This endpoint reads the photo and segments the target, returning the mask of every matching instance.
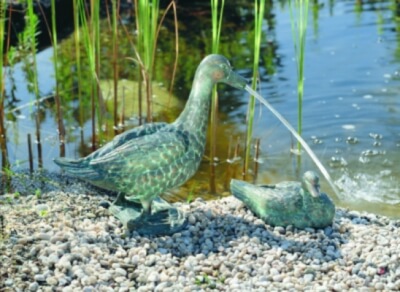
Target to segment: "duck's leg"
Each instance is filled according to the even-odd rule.
[[[140,202],[137,202],[128,200],[125,193],[119,193],[117,198],[116,199],[111,205],[108,210],[122,222],[125,227],[129,221],[132,220],[136,220],[141,217],[143,212],[142,205]]]
[[[142,208],[142,204],[140,202],[128,200],[126,197],[126,193],[119,192],[117,196],[117,197],[113,203],[113,205],[129,208],[140,209]]]
[[[118,192],[117,198],[116,199],[113,203],[114,205],[118,205],[122,206],[126,204],[126,201],[125,196],[122,192]]]
[[[124,195],[120,194],[113,204],[109,208],[112,214],[116,216],[123,224],[127,231],[127,235],[131,231],[135,231],[141,234],[153,235],[158,234],[172,234],[185,227],[187,222],[184,214],[160,198],[152,199],[141,199],[137,202],[131,201]]]
[[[150,216],[152,212],[152,200],[146,199],[140,199],[140,204],[141,202],[143,210],[142,214],[145,216]]]

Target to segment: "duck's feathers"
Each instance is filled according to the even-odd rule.
[[[137,135],[134,139],[131,132],[128,139],[127,135],[121,136],[106,145],[95,155],[74,161],[67,159],[59,159],[55,161],[58,164],[67,172],[74,176],[106,189],[114,190],[117,189],[127,192],[130,187],[132,191],[140,186],[132,182],[140,181],[143,176],[149,175],[156,178],[170,172],[173,168],[181,169],[189,154],[189,138],[191,134],[170,126],[168,127],[161,127],[161,129],[151,134],[147,133],[141,136]]]
[[[139,127],[129,130],[114,137],[112,141],[109,142],[101,148],[92,153],[83,159],[89,161],[98,157],[103,156],[124,144],[128,141],[135,141],[139,138],[147,135],[151,135],[159,131],[169,125],[168,123],[148,123],[150,124],[145,124]]]
[[[161,131],[153,134],[140,137],[129,141],[117,147],[110,152],[91,160],[88,166],[99,171],[106,171],[118,170],[115,172],[126,172],[133,173],[147,171],[151,171],[175,163],[175,161],[185,155],[188,149],[188,139],[186,133],[181,131],[177,131],[165,132]]]
[[[277,211],[281,210],[283,212],[297,212],[302,205],[302,199],[301,192],[303,191],[300,183],[296,182],[284,182],[274,185],[266,185],[254,186],[253,192],[251,193],[253,198],[249,201],[263,202],[263,207],[261,203],[257,206],[253,206],[255,207],[264,209],[265,208],[272,209]]]

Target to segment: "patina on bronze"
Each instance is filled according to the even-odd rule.
[[[323,228],[332,224],[335,213],[335,205],[326,194],[320,192],[319,178],[314,171],[307,171],[303,176],[302,183],[292,181],[282,182],[275,185],[262,185],[258,186],[239,180],[232,179],[230,184],[231,192],[234,196],[243,202],[251,211],[268,224],[274,226],[281,226],[285,227],[289,225],[303,229],[308,227],[315,228]]]
[[[204,152],[209,115],[209,110],[213,86],[218,83],[224,83],[243,90],[247,83],[244,78],[233,72],[227,59],[220,55],[209,55],[202,61],[197,69],[188,101],[183,111],[175,122],[171,124],[163,123],[154,123],[141,126],[120,134],[104,146],[86,157],[75,160],[66,158],[58,158],[54,161],[65,171],[72,176],[77,177],[103,189],[120,192],[119,196],[110,207],[110,211],[123,222],[124,226],[129,230],[134,230],[142,234],[170,234],[176,232],[184,227],[186,223],[185,216],[180,211],[161,199],[156,199],[165,192],[182,184],[196,173]]]

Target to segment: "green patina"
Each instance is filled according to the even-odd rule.
[[[54,162],[71,175],[77,177],[104,189],[120,192],[119,198],[114,202],[110,209],[113,214],[121,220],[128,229],[137,229],[138,225],[144,233],[159,233],[158,231],[152,232],[152,228],[158,225],[157,221],[164,221],[163,217],[159,213],[165,213],[170,226],[183,225],[182,216],[168,207],[165,202],[157,200],[152,211],[152,202],[165,192],[182,184],[195,174],[203,156],[205,146],[211,96],[213,86],[218,83],[224,83],[243,90],[247,83],[245,79],[233,72],[227,59],[220,55],[209,55],[201,62],[196,72],[191,92],[185,108],[176,121],[172,124],[162,123],[147,124],[131,130],[117,136],[103,147],[84,158],[73,160],[66,158],[57,158]],[[169,230],[163,224],[159,232]],[[168,233],[175,232],[177,228],[170,228]],[[170,222],[175,220],[180,220],[180,222]]]
[[[275,185],[266,185],[258,186],[242,181],[233,179],[231,182],[231,191],[234,196],[243,202],[254,213],[268,224],[275,226],[286,226],[291,225],[297,228],[323,228],[332,224],[335,213],[335,206],[329,197],[324,193],[320,193],[319,188],[319,178],[314,172],[309,171],[304,174],[302,183],[298,182],[282,182]]]

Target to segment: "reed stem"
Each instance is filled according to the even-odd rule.
[[[32,147],[31,134],[28,133],[27,136],[28,152],[29,168],[30,174],[34,173],[33,172],[33,156]]]
[[[304,73],[305,51],[305,46],[307,26],[308,18],[309,4],[309,0],[289,0],[290,10],[290,15],[293,39],[296,58],[297,80],[297,87],[298,109],[298,132],[300,136],[302,133],[302,110],[304,91]],[[301,148],[301,144],[298,140],[297,149],[300,154]]]
[[[28,86],[30,90],[35,94],[36,101],[40,101],[40,94],[38,86],[37,67],[36,54],[37,44],[36,40],[37,32],[36,30],[39,22],[37,16],[34,12],[33,1],[29,0],[27,2],[27,16],[28,20],[24,31],[22,36],[22,40],[25,45],[28,46],[29,53],[25,61],[26,63],[26,67],[27,79],[30,83]],[[40,103],[38,102],[36,104],[35,120],[36,132],[35,130],[38,155],[38,168],[42,169],[43,165],[42,148],[41,142],[40,125],[39,117],[40,109]]]
[[[216,136],[217,131],[216,129],[217,125],[218,109],[218,95],[215,87],[214,86],[212,94],[210,121],[211,126],[210,135],[210,186],[210,193],[215,194],[216,192],[216,184],[215,180],[216,174],[214,159],[216,156],[216,145],[217,141]],[[223,13],[225,1],[211,0],[212,24],[212,53],[216,54],[219,50],[220,41],[220,37],[222,25]]]
[[[80,45],[81,41],[81,32],[79,23],[80,21],[80,0],[73,0],[73,9],[74,13],[73,17],[74,27],[74,34],[73,32],[75,47],[76,72],[77,76],[77,90],[79,105],[79,115],[78,122],[82,130],[84,118],[84,112],[82,96],[82,80],[81,57]]]
[[[92,148],[93,152],[97,148],[96,145],[96,116],[100,126],[101,122],[100,108],[101,98],[98,81],[99,63],[99,53],[100,49],[99,40],[99,5],[98,1],[91,0],[90,4],[91,6],[90,13],[86,11],[84,0],[78,0],[79,14],[82,30],[82,38],[85,50],[87,55],[89,66],[91,82],[91,110],[92,144]],[[90,15],[90,19],[88,19],[88,13]],[[99,131],[99,136],[101,136],[101,131]]]
[[[117,24],[118,24],[119,1],[115,0],[111,0],[112,6],[112,37],[113,55],[112,60],[113,64],[114,92],[114,110],[113,114],[114,122],[114,134],[118,134],[119,130],[118,123],[119,125],[118,116],[118,81],[119,77],[118,66],[118,28]]]
[[[10,166],[9,160],[8,158],[7,143],[4,112],[4,101],[5,97],[4,70],[3,57],[1,57],[0,60],[0,74],[1,78],[0,85],[0,147],[2,163],[2,170],[8,169]],[[6,0],[0,0],[0,50],[1,56],[3,56],[5,34],[5,17],[7,6]]]
[[[262,24],[264,16],[265,6],[265,0],[255,0],[254,5],[254,53],[253,66],[252,87],[255,91],[257,87],[258,73],[259,64],[260,56],[261,40],[262,32]],[[249,102],[247,117],[246,145],[245,146],[245,155],[243,167],[243,179],[245,179],[247,175],[249,166],[251,145],[252,138],[253,132],[253,128],[255,108],[255,97],[251,95]]]
[[[54,70],[55,74],[56,88],[55,94],[56,112],[58,128],[59,142],[60,157],[65,157],[65,131],[62,114],[61,101],[59,91],[59,85],[60,79],[59,81],[58,58],[58,50],[57,45],[58,41],[57,38],[56,15],[56,5],[55,0],[51,0],[51,5],[52,27],[52,33],[53,57]]]
[[[157,0],[149,1],[151,0],[135,0],[135,5],[136,21],[138,36],[138,49],[143,67],[140,68],[141,72],[140,75],[145,83],[147,110],[146,118],[147,122],[152,122],[152,82],[157,39],[156,39],[158,23],[159,9],[159,1]],[[141,99],[139,99],[139,105],[141,105]],[[139,85],[139,92],[141,88]],[[141,113],[141,108],[139,110]]]
[[[158,27],[156,35],[156,41],[158,38],[161,27],[161,23],[162,24],[169,10],[172,9],[174,14],[175,35],[175,57],[170,86],[169,92],[171,97],[174,82],[178,63],[179,51],[179,35],[178,28],[177,9],[175,0],[172,0],[165,10],[160,20],[160,24]]]

